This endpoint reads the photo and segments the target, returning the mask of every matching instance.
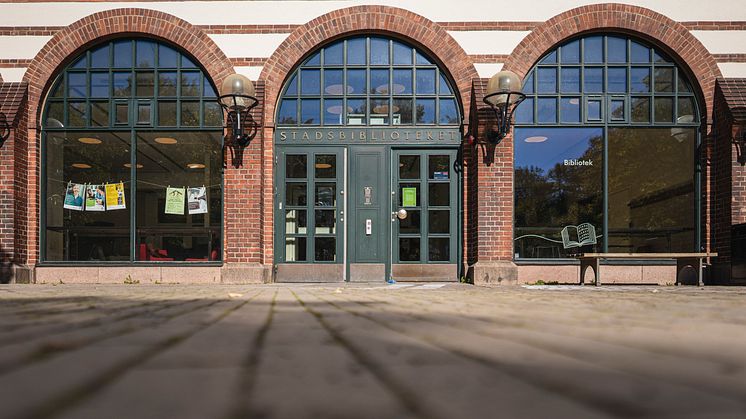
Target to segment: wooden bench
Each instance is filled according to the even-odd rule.
[[[600,272],[600,259],[629,260],[674,259],[677,261],[676,280],[676,285],[679,285],[679,275],[684,268],[691,265],[697,271],[698,285],[703,286],[703,258],[717,257],[717,253],[584,253],[576,256],[580,261],[580,285],[584,285],[585,273],[588,267],[593,268],[596,279],[595,285],[601,285]]]

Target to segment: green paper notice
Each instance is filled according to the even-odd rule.
[[[174,188],[168,187],[166,191],[165,214],[171,214],[182,215],[184,214],[185,192],[185,188]]]
[[[406,187],[402,189],[402,202],[404,207],[413,207],[417,206],[417,187]]]

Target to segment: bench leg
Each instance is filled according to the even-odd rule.
[[[676,279],[675,284],[680,286],[679,277],[680,273],[688,266],[692,267],[696,270],[697,280],[697,285],[701,287],[704,286],[703,279],[703,270],[704,266],[702,258],[677,258],[677,262]]]
[[[599,258],[595,258],[594,263],[595,278],[596,278],[595,284],[596,286],[600,286],[601,285],[600,266],[600,260]]]
[[[585,284],[585,277],[588,267],[593,269],[596,280],[595,284],[596,286],[600,285],[600,279],[599,258],[580,258],[580,284],[581,286]]]

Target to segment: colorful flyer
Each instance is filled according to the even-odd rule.
[[[187,188],[188,193],[188,197],[187,206],[189,214],[198,214],[207,213],[208,209],[206,193],[206,187],[195,187]]]
[[[107,210],[126,209],[126,206],[124,192],[124,186],[123,182],[112,184],[105,184],[106,208]]]
[[[86,211],[105,211],[105,197],[106,197],[104,185],[99,184],[97,185],[90,184],[86,186],[85,203],[85,207]]]
[[[166,190],[166,197],[165,208],[164,212],[168,214],[184,215],[185,192],[185,188],[176,188],[168,187]]]
[[[66,209],[82,211],[84,203],[83,194],[85,190],[85,185],[76,183],[68,182],[66,189],[63,207]]]
[[[413,207],[417,206],[417,187],[403,187],[402,190],[402,206],[407,207]]]

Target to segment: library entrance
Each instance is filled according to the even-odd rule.
[[[461,141],[461,111],[449,77],[424,52],[397,39],[379,36],[354,36],[328,44],[306,58],[289,76],[282,91],[276,115],[275,148],[275,280],[319,282],[404,280],[421,281],[457,281],[461,245],[460,240],[461,178],[458,152]]]

